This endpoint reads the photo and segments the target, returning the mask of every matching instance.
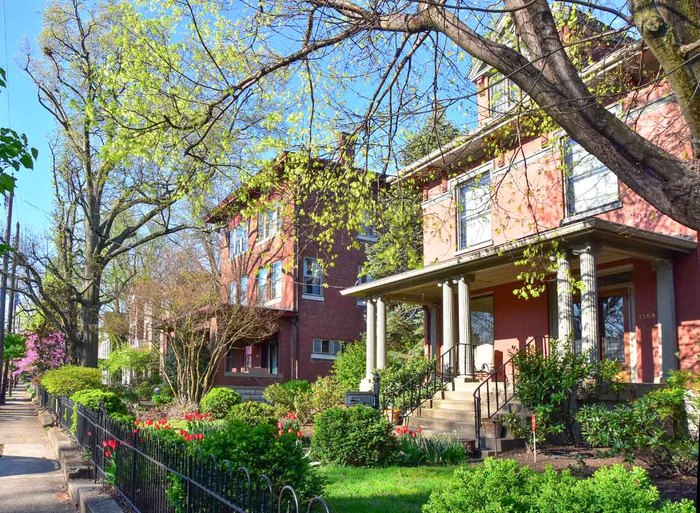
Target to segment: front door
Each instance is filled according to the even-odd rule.
[[[602,359],[617,361],[621,365],[625,377],[629,379],[629,305],[628,294],[625,289],[616,290],[599,293],[598,305],[600,340],[599,350]]]

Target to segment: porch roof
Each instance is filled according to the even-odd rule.
[[[383,296],[391,300],[421,303],[430,303],[438,297],[438,288],[434,287],[434,293],[425,294],[425,286],[462,275],[472,274],[478,277],[488,271],[489,279],[483,280],[481,285],[486,286],[515,281],[514,261],[519,258],[525,248],[533,244],[558,240],[563,249],[571,249],[590,243],[601,249],[599,263],[603,263],[632,258],[640,258],[648,260],[659,260],[671,258],[675,253],[687,253],[697,248],[697,242],[684,238],[647,231],[597,218],[590,218],[574,222],[534,235],[456,256],[448,260],[345,289],[340,292],[345,296],[365,297]]]

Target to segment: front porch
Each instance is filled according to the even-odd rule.
[[[493,246],[461,255],[447,261],[347,289],[342,294],[366,299],[367,331],[366,375],[362,389],[370,389],[374,369],[384,369],[386,362],[386,308],[392,302],[419,304],[424,307],[426,322],[426,355],[442,359],[454,368],[455,374],[475,381],[482,372],[491,373],[509,358],[509,354],[531,342],[540,344],[550,337],[564,341],[576,352],[588,355],[591,360],[614,359],[620,363],[626,380],[633,383],[662,381],[670,371],[679,367],[679,324],[676,319],[674,280],[674,261],[697,248],[695,241],[640,230],[593,218],[498,246]],[[529,245],[554,242],[558,244],[558,258],[551,262],[556,271],[548,275],[545,294],[525,300],[517,299],[512,290],[520,285],[517,275],[522,269],[514,265]],[[571,285],[580,282],[580,293]]]

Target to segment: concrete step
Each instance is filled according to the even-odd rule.
[[[464,421],[465,422],[474,421],[474,411],[448,409],[428,408],[420,408],[415,412],[415,417],[420,418],[434,418],[448,420]]]
[[[404,424],[414,429],[421,426],[426,432],[435,433],[443,433],[453,435],[465,439],[475,438],[475,431],[473,421],[469,422],[426,417],[422,418],[414,417],[408,417]]]
[[[459,400],[437,399],[433,399],[430,401],[428,401],[426,407],[430,407],[438,409],[458,410],[463,411],[474,411],[474,404],[473,400]]]

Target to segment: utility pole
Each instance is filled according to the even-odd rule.
[[[9,253],[7,250],[3,253],[2,260],[2,277],[0,283],[0,363],[4,364],[4,349],[5,327],[5,314],[7,287],[7,282],[9,262]],[[11,190],[6,201],[6,223],[3,243],[8,244],[11,238],[12,210],[14,194]],[[0,404],[5,404],[5,395],[6,385],[2,379],[2,375],[0,375]]]
[[[16,274],[17,268],[17,258],[12,257],[12,267],[10,279],[9,302],[7,316],[7,324],[6,333],[14,333],[14,319],[16,308],[15,302],[16,294],[17,278]],[[3,394],[5,401],[8,393],[11,395],[13,388],[9,373],[9,367],[10,363],[9,360],[4,363],[4,367],[2,381],[4,388]],[[17,221],[12,248],[15,253],[19,251],[20,224]]]
[[[12,258],[12,268],[10,276],[9,306],[7,317],[7,326],[6,330],[9,334],[14,332],[14,318],[16,311],[16,305],[15,303],[16,297],[17,275],[16,277],[17,263],[17,258]],[[14,240],[12,245],[13,251],[17,252],[19,249],[20,223],[16,222],[15,229]]]

